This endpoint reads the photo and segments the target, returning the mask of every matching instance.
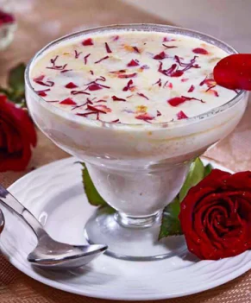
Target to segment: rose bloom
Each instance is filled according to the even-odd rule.
[[[243,172],[232,174],[219,170],[213,170],[209,175],[197,185],[190,189],[186,197],[181,204],[180,220],[189,251],[201,259],[216,260],[237,255],[251,248],[251,172]]]
[[[28,164],[30,160],[31,156],[31,146],[35,147],[37,142],[37,138],[35,129],[33,124],[30,118],[27,113],[22,109],[18,108],[12,103],[7,101],[7,98],[4,96],[0,96],[0,173],[8,170],[19,171],[24,170]]]

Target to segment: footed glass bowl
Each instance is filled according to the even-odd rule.
[[[90,243],[102,243],[110,246],[107,253],[115,257],[131,260],[151,260],[163,258],[181,253],[185,247],[182,237],[171,237],[158,242],[158,236],[160,224],[160,216],[164,207],[173,200],[182,186],[192,160],[202,154],[211,146],[232,132],[242,117],[246,107],[248,94],[240,90],[233,99],[221,106],[195,117],[166,123],[152,124],[123,124],[107,123],[78,116],[52,106],[37,95],[31,85],[30,77],[31,71],[36,61],[48,51],[67,40],[92,33],[125,30],[150,31],[171,33],[192,36],[216,45],[230,54],[236,52],[231,47],[216,39],[197,32],[164,25],[139,24],[111,26],[78,32],[54,41],[37,53],[28,66],[25,74],[26,88],[26,99],[31,114],[38,127],[57,145],[70,154],[85,162],[94,183],[101,196],[115,209],[116,213],[107,213],[104,208],[99,209],[86,225],[85,232]]]

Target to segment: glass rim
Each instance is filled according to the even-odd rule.
[[[73,122],[86,125],[86,124],[90,124],[94,126],[111,127],[121,128],[125,127],[138,128],[150,128],[167,127],[176,127],[181,125],[185,125],[209,118],[222,112],[230,108],[248,94],[245,90],[241,90],[231,99],[225,103],[201,114],[185,119],[153,123],[118,123],[102,121],[79,116],[56,107],[50,104],[37,94],[31,84],[30,77],[30,73],[32,65],[37,59],[40,56],[55,45],[67,40],[96,33],[102,33],[116,31],[136,31],[169,33],[173,34],[193,37],[217,46],[230,54],[234,54],[238,53],[235,49],[226,43],[209,35],[197,31],[179,27],[161,24],[141,23],[136,23],[132,24],[126,24],[112,25],[97,27],[75,32],[63,36],[49,43],[39,50],[29,62],[25,71],[25,82],[28,87],[35,98],[35,102],[39,102],[44,107],[51,112]]]

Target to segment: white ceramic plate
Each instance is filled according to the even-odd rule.
[[[163,260],[148,262],[134,262],[119,260],[103,255],[85,267],[75,270],[66,271],[62,273],[32,268],[26,260],[27,254],[32,250],[36,243],[34,235],[26,226],[9,212],[2,207],[6,220],[6,227],[2,235],[0,243],[3,252],[14,266],[29,276],[47,285],[69,292],[92,297],[120,300],[151,300],[171,298],[197,293],[217,286],[227,282],[241,275],[251,268],[251,250],[238,256],[218,261],[200,261],[188,253],[184,255]],[[49,233],[57,240],[72,243],[86,243],[83,230],[86,221],[95,209],[89,205],[85,196],[81,182],[81,167],[73,157],[49,164],[30,173],[13,184],[9,189],[30,211],[34,213],[45,226]],[[214,164],[214,166],[223,169],[221,166]]]

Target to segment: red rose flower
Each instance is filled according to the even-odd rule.
[[[218,170],[213,170],[209,176],[208,176],[197,185],[190,189],[186,197],[181,204],[180,220],[182,229],[186,240],[189,251],[201,259],[217,260],[221,258],[229,257],[237,255],[251,248],[251,172],[243,172],[232,174]]]
[[[14,16],[1,10],[0,11],[0,26],[4,24],[7,24],[14,23],[15,19],[14,20]]]
[[[3,172],[9,170],[19,171],[25,169],[31,157],[31,146],[36,146],[37,138],[35,129],[33,124],[26,112],[22,109],[15,107],[15,105],[7,101],[7,98],[4,96],[0,96],[0,171]]]

